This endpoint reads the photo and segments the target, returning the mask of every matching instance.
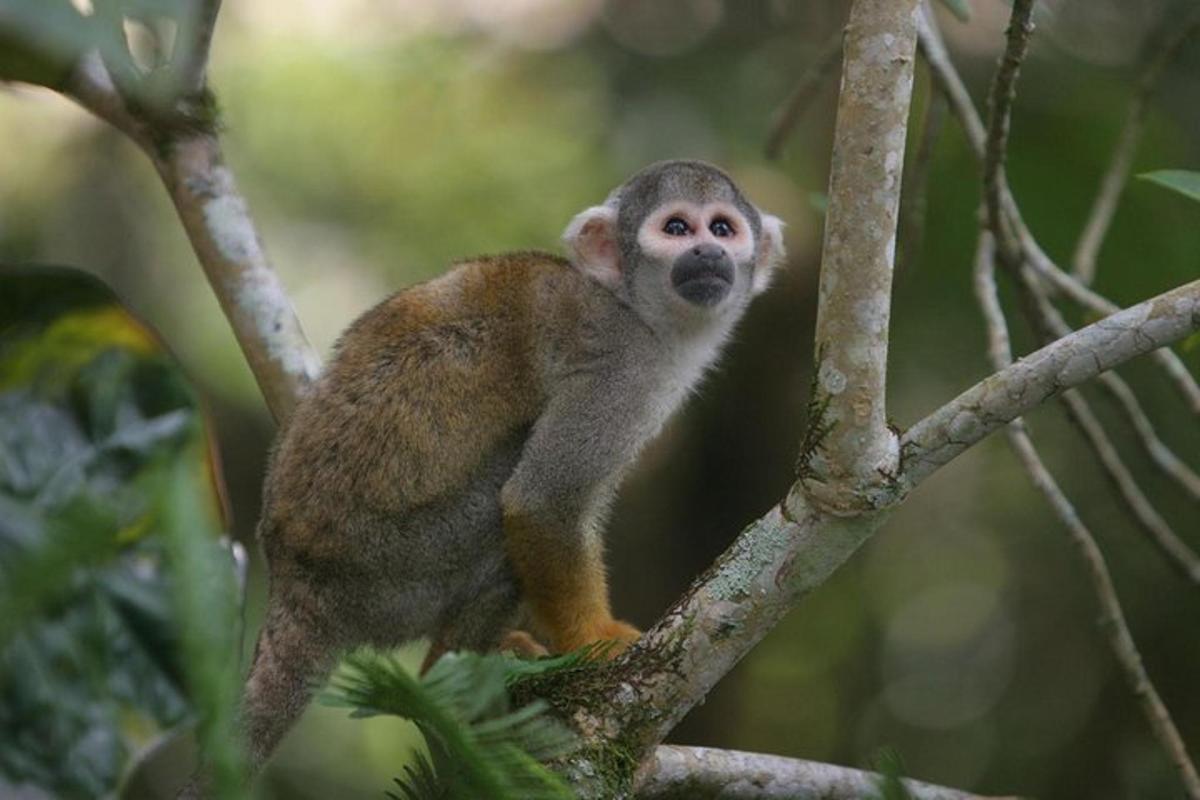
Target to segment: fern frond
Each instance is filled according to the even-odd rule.
[[[546,715],[545,703],[536,702],[512,710],[507,688],[511,680],[581,664],[587,655],[570,655],[544,661],[553,663],[532,667],[500,654],[451,653],[442,657],[421,680],[409,674],[394,657],[361,650],[349,656],[323,699],[327,704],[351,708],[354,716],[394,715],[411,719],[423,733],[431,755],[419,754],[396,781],[400,793],[389,795],[400,800],[443,800],[450,798],[501,800],[569,800],[573,796],[564,781],[541,762],[568,754],[575,745],[575,738],[565,727]]]

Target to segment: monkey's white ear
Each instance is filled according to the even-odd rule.
[[[566,228],[562,237],[572,262],[576,267],[602,284],[614,288],[620,283],[620,263],[616,232],[617,216],[615,209],[607,205],[590,207],[577,215]]]
[[[754,294],[760,293],[769,287],[776,268],[786,256],[783,238],[784,223],[774,215],[762,213],[760,237],[756,247],[755,266],[752,284],[752,290]]]

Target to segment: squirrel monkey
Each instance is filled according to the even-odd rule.
[[[340,652],[361,644],[387,647],[428,635],[435,650],[496,648],[523,601],[537,633],[558,653],[600,640],[617,640],[619,651],[639,637],[639,630],[611,615],[602,555],[601,521],[623,473],[709,367],[753,296],[766,288],[783,251],[781,222],[751,205],[724,171],[697,161],[669,161],[649,166],[571,221],[564,234],[569,260],[540,252],[522,252],[465,261],[440,278],[398,292],[363,315],[342,334],[331,362],[278,438],[267,474],[259,533],[269,569],[268,602],[242,704],[250,763],[260,765],[309,702],[313,686],[326,677]]]

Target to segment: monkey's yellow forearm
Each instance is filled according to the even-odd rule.
[[[613,618],[609,603],[606,576],[599,548],[580,541],[576,547],[549,544],[563,541],[563,533],[549,530],[531,516],[506,511],[504,523],[508,552],[522,589],[522,594],[538,630],[547,637],[554,652],[567,652],[594,642],[616,640],[619,646],[609,652],[614,655],[639,636],[641,632],[627,624]]]

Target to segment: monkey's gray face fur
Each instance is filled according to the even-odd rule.
[[[671,323],[689,330],[706,319],[727,321],[738,316],[753,295],[766,288],[772,268],[782,259],[781,222],[754,207],[725,173],[708,164],[691,160],[656,163],[636,174],[610,195],[604,205],[588,209],[575,218],[564,237],[578,267],[611,289],[655,329]]]

